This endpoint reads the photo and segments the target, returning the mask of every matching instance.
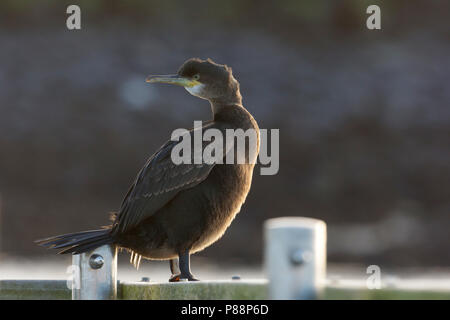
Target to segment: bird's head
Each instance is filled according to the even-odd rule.
[[[160,75],[150,76],[145,80],[150,83],[168,83],[182,86],[191,94],[200,98],[223,103],[241,103],[241,98],[239,88],[239,84],[232,74],[231,68],[225,65],[221,65],[214,62],[211,59],[203,60],[196,58],[191,58],[184,63],[179,69],[177,74],[171,75]]]

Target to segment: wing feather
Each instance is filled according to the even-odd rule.
[[[120,210],[113,224],[113,230],[117,232],[124,232],[134,227],[144,220],[151,216],[175,197],[177,193],[185,189],[191,188],[197,185],[206,179],[214,166],[214,164],[174,164],[171,158],[171,153],[173,149],[181,140],[177,141],[170,140],[165,144],[153,155],[148,160],[137,176],[137,177],[122,202]]]

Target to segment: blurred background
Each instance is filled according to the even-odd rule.
[[[62,261],[59,257],[34,245],[33,240],[52,235],[91,229],[108,223],[108,213],[117,210],[124,195],[144,161],[168,139],[175,128],[192,127],[193,121],[212,117],[208,103],[191,96],[184,90],[165,85],[151,86],[143,81],[148,74],[173,73],[189,57],[209,58],[232,67],[235,77],[240,81],[244,104],[257,120],[261,128],[280,128],[280,171],[274,176],[255,175],[251,191],[243,208],[222,240],[197,255],[193,260],[233,265],[260,266],[263,252],[262,227],[264,219],[280,216],[307,216],[325,220],[328,225],[328,251],[330,263],[377,265],[389,268],[450,268],[450,59],[449,2],[433,1],[290,0],[267,2],[253,0],[203,1],[158,1],[92,0],[87,1],[1,0],[0,12],[0,250],[3,263],[17,259]],[[77,3],[81,8],[81,30],[69,31],[66,27],[66,7]],[[368,30],[366,9],[371,3],[381,6],[381,30]]]

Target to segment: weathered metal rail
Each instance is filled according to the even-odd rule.
[[[267,292],[268,288],[266,280],[245,281],[241,280],[229,280],[225,281],[204,281],[192,283],[163,283],[129,282],[117,282],[117,299],[128,300],[168,300],[172,299],[183,300],[235,299],[244,300],[263,300],[268,298]],[[320,299],[334,300],[349,299],[355,300],[366,299],[374,300],[381,299],[427,299],[450,300],[450,291],[428,290],[411,290],[391,288],[386,288],[370,290],[363,287],[348,287],[335,285],[324,287]],[[72,294],[65,280],[0,280],[0,299],[59,300],[71,300]]]

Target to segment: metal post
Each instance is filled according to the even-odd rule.
[[[72,259],[75,270],[72,286],[72,300],[101,300],[116,299],[117,295],[117,251],[115,246],[104,245],[90,252],[74,255]]]
[[[323,221],[310,218],[298,217],[284,217],[267,220],[265,223],[265,265],[269,281],[269,299],[316,299],[320,297],[325,278],[326,268],[326,225]]]

